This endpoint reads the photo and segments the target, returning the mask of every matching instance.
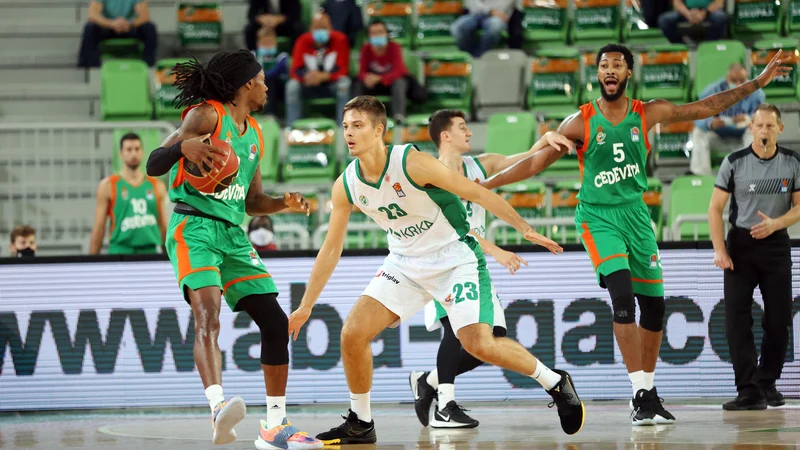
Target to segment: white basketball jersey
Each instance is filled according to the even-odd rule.
[[[480,236],[485,238],[486,230],[486,218],[487,214],[485,209],[481,205],[464,200],[465,207],[469,224],[472,231]],[[481,182],[487,179],[485,170],[476,157],[469,157],[463,156],[463,162],[464,176],[469,179],[476,182]]]
[[[417,151],[413,145],[397,145],[390,147],[384,172],[377,183],[368,183],[362,177],[358,158],[347,166],[343,177],[345,190],[349,200],[370,217],[387,233],[389,250],[394,254],[412,257],[422,256],[438,251],[469,233],[469,226],[464,205],[456,195],[435,187],[427,188],[418,185],[409,179],[405,172],[405,163],[408,152]]]

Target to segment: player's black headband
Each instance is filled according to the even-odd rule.
[[[234,89],[238,89],[244,85],[256,76],[262,69],[262,65],[254,59],[247,62],[243,70],[237,75],[232,76],[229,82]]]

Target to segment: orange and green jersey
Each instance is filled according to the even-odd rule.
[[[183,157],[170,171],[170,183],[169,196],[171,201],[175,203],[180,202],[187,204],[204,213],[234,224],[241,224],[245,215],[245,201],[250,184],[263,156],[263,138],[259,124],[252,117],[247,116],[247,128],[244,134],[240,134],[234,121],[226,108],[222,103],[215,101],[205,101],[217,111],[218,119],[213,136],[228,143],[239,158],[239,172],[233,183],[226,190],[212,194],[205,194],[198,191],[187,182]],[[193,108],[200,105],[196,105],[186,109],[183,113],[183,117]]]
[[[584,126],[584,145],[578,152],[582,182],[578,197],[580,201],[587,204],[603,206],[615,206],[640,201],[647,188],[646,161],[650,146],[647,135],[647,127],[643,103],[638,100],[629,100],[628,111],[623,120],[615,126],[601,113],[596,101],[582,105],[580,109]]]
[[[162,200],[159,195],[157,178],[147,176],[140,185],[134,186],[127,182],[117,173],[109,177],[111,196],[108,214],[111,219],[111,233],[109,243],[110,247],[122,247],[131,248],[154,247],[161,244],[161,233],[158,225],[160,212],[159,207]]]

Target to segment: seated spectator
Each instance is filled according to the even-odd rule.
[[[324,13],[317,13],[314,18],[310,30],[299,37],[293,48],[290,78],[286,86],[286,117],[287,125],[291,126],[294,121],[302,117],[302,98],[336,97],[336,105],[337,123],[342,124],[342,109],[350,97],[350,88],[351,82],[348,76],[350,49],[345,35],[332,29],[329,17]]]
[[[361,7],[353,0],[325,0],[321,7],[322,11],[329,15],[334,29],[347,35],[350,48],[355,48],[358,34],[364,27]]]
[[[271,115],[276,115],[277,104],[284,99],[285,89],[285,84],[288,78],[289,61],[288,56],[285,52],[278,52],[277,43],[277,38],[274,30],[263,26],[258,32],[258,38],[256,54],[256,58],[262,65],[265,76],[265,83],[268,89],[268,100],[265,106],[264,113]]]
[[[21,225],[14,228],[10,235],[10,246],[9,248],[11,257],[34,257],[37,249],[35,229],[27,225]]]
[[[103,40],[115,38],[134,38],[144,42],[143,59],[151,68],[155,63],[158,40],[155,26],[150,21],[148,5],[147,0],[90,0],[88,11],[88,22],[85,26],[79,56],[78,66],[84,68],[101,66],[99,45]]]
[[[470,53],[473,57],[478,58],[484,53],[494,48],[501,39],[502,31],[507,30],[509,37],[509,48],[521,49],[523,40],[522,13],[516,10],[516,0],[466,0],[465,5],[468,12],[457,19],[451,26],[451,32],[455,38],[458,49]],[[482,30],[482,37],[477,40],[477,33],[478,29]]]
[[[302,21],[300,0],[250,0],[248,12],[248,23],[244,30],[246,47],[253,52],[257,49],[257,32],[263,27],[274,30],[276,35],[295,41],[300,34],[304,32],[304,25]]]
[[[673,11],[663,13],[659,18],[658,23],[665,37],[672,43],[684,43],[678,28],[679,23],[688,22],[693,25],[698,25],[704,23],[708,24],[706,40],[710,41],[722,39],[726,30],[727,16],[724,10],[725,0],[673,0]]]
[[[253,247],[257,252],[266,251],[274,251],[278,250],[277,246],[275,242],[275,237],[272,220],[269,216],[257,216],[252,219],[248,225],[248,236]]]
[[[369,42],[363,45],[360,55],[360,66],[358,78],[354,88],[353,96],[368,95],[391,95],[392,99],[391,106],[393,115],[396,120],[402,121],[406,113],[406,98],[409,86],[406,78],[408,70],[404,63],[401,46],[394,42],[389,42],[388,31],[385,23],[379,20],[374,20],[368,27]]]
[[[762,90],[758,90],[723,112],[719,116],[697,121],[691,137],[692,147],[690,170],[694,175],[712,175],[710,151],[713,149],[731,152],[748,147],[753,141],[753,136],[748,131],[748,126],[758,106],[765,102],[765,95]],[[726,77],[708,86],[701,94],[701,99],[735,87],[747,82],[748,78],[746,69],[740,63],[735,63],[730,66]]]

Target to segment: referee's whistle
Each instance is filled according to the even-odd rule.
[[[766,139],[762,139],[763,149],[764,147],[764,152],[766,152],[766,147],[768,140]]]

